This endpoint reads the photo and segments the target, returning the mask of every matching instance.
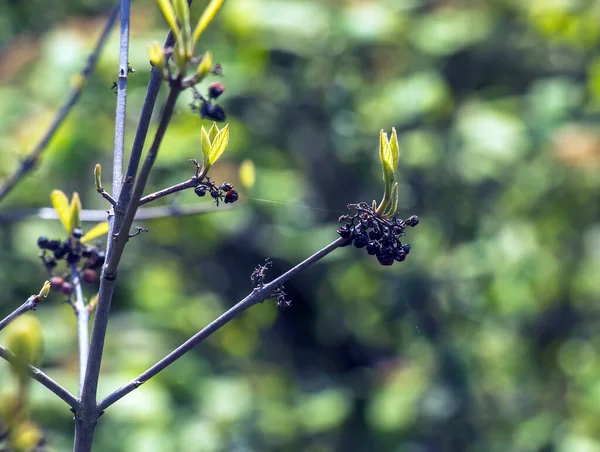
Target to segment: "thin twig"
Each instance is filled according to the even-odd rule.
[[[103,187],[102,189],[98,191],[113,207],[116,206],[117,203],[115,199],[107,192],[106,192]]]
[[[18,318],[18,317],[31,310],[35,310],[37,306],[39,298],[38,295],[32,295],[19,307],[6,317],[0,321],[0,331],[10,324],[10,323]]]
[[[71,273],[72,283],[74,287],[75,299],[73,305],[77,319],[78,333],[79,357],[79,385],[78,394],[81,395],[83,387],[83,383],[86,369],[89,350],[89,312],[84,302],[80,278],[76,267],[74,264],[71,268]]]
[[[148,195],[140,199],[139,204],[140,206],[156,200],[162,197],[184,190],[190,188],[196,187],[201,181],[200,177],[194,176],[187,181],[180,183]]]
[[[123,163],[126,117],[127,86],[129,70],[129,45],[130,11],[130,0],[121,0],[120,43],[118,85],[116,108],[113,165],[113,181],[112,185],[114,198],[118,199],[120,194],[123,181]]]
[[[141,385],[173,363],[190,350],[230,321],[240,313],[272,296],[273,291],[279,287],[303,269],[315,263],[345,243],[349,239],[339,238],[282,275],[264,286],[255,290],[199,332],[129,383],[113,392],[98,404],[98,410],[101,412]]]
[[[27,364],[28,375],[43,385],[65,402],[74,410],[78,404],[78,399],[66,389],[59,384],[39,369],[31,365]],[[23,363],[20,359],[4,347],[0,346],[0,357],[11,363]]]
[[[89,56],[86,64],[79,75],[78,81],[71,91],[67,99],[57,114],[49,128],[39,142],[31,152],[21,163],[20,167],[12,174],[8,178],[0,188],[0,202],[27,173],[33,169],[38,159],[42,153],[47,147],[54,135],[61,125],[78,100],[83,90],[86,81],[95,68],[98,58],[106,42],[110,32],[119,14],[119,8],[117,4],[112,10],[93,51]]]

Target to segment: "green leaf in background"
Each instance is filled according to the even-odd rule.
[[[197,24],[193,34],[192,47],[194,47],[201,35],[214,18],[223,4],[225,0],[212,0],[203,12]]]
[[[191,40],[191,34],[190,17],[189,8],[187,0],[174,0],[174,4],[176,15],[179,20],[181,27],[181,39],[179,43],[184,53],[187,57],[191,57],[193,44]]]
[[[85,243],[107,234],[109,229],[109,225],[107,221],[103,222],[97,224],[93,227],[81,238],[81,243]]]
[[[65,193],[59,190],[53,190],[51,194],[51,201],[52,205],[56,211],[59,219],[67,232],[67,234],[71,234],[71,210],[68,199]]]
[[[219,131],[219,129],[215,121],[213,124],[208,133],[209,138],[211,142],[213,141]]]
[[[173,31],[177,43],[180,39],[181,33],[179,26],[177,22],[175,11],[172,4],[171,4],[170,0],[157,0],[157,1],[165,19]]]

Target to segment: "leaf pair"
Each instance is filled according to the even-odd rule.
[[[74,229],[81,227],[80,215],[82,208],[80,198],[77,192],[74,192],[70,203],[65,193],[60,190],[53,190],[51,194],[51,202],[58,215],[59,219],[64,227],[68,235],[71,235]],[[81,239],[82,244],[108,233],[108,222],[101,222],[96,225],[85,234]]]
[[[392,133],[388,141],[387,135],[382,129],[380,133],[379,153],[383,171],[383,178],[385,185],[384,196],[380,204],[376,208],[376,214],[381,217],[386,218],[392,217],[396,213],[397,209],[399,195],[398,190],[398,184],[395,180],[395,174],[397,170],[399,161],[399,148],[396,130],[392,127]]]
[[[215,163],[225,150],[229,141],[229,124],[228,124],[220,130],[217,125],[214,121],[213,124],[208,132],[203,125],[201,128],[201,143],[203,155],[203,173],[205,174],[211,166]]]

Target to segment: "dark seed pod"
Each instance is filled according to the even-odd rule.
[[[73,283],[72,285],[71,283],[64,281],[60,288],[60,292],[65,295],[71,295],[74,289]]]
[[[72,232],[72,236],[77,239],[79,239],[83,237],[83,232],[81,228],[74,228]]]
[[[226,194],[224,200],[225,203],[233,203],[238,200],[239,196],[236,190],[230,189]]]
[[[382,238],[383,234],[380,228],[378,226],[374,228],[369,232],[369,238],[373,240],[378,240]]]
[[[207,188],[203,185],[197,185],[199,186],[195,187],[194,192],[195,192],[197,196],[201,197],[205,196]]]
[[[211,188],[210,190],[210,194],[213,199],[218,199],[220,195],[219,191],[217,189]]]
[[[414,215],[410,217],[404,222],[409,226],[412,227],[414,227],[419,224],[419,217],[415,215]]]
[[[366,249],[368,254],[371,255],[376,255],[381,249],[381,247],[377,241],[372,240],[367,243]]]
[[[56,291],[60,290],[61,287],[64,282],[64,280],[62,277],[56,276],[52,276],[54,277],[51,277],[49,281],[50,281],[51,289]]]
[[[214,105],[209,102],[203,102],[200,110],[200,114],[203,119],[210,119],[217,122],[221,122],[225,121],[226,117],[224,110],[218,105]]]
[[[225,182],[220,187],[222,191],[227,192],[233,189],[233,185],[231,183]]]
[[[219,82],[215,82],[209,86],[208,93],[209,98],[214,99],[218,98],[225,90],[225,88],[223,84]]]
[[[389,266],[393,264],[394,262],[394,258],[391,252],[385,251],[382,250],[378,255],[377,253],[377,258],[380,264],[385,266]]]
[[[47,242],[46,249],[51,250],[55,250],[59,248],[61,244],[59,240],[50,240]]]
[[[354,246],[357,248],[361,248],[366,247],[369,241],[368,234],[364,231],[362,231],[355,237],[354,242]]]
[[[50,241],[47,237],[43,236],[40,236],[37,241],[38,247],[41,249],[47,249],[47,246]]]
[[[82,257],[88,259],[86,258],[91,258],[94,254],[95,253],[95,249],[90,247],[86,247],[82,250],[81,255]]]
[[[70,248],[68,244],[64,243],[58,248],[54,250],[54,254],[55,258],[60,260],[61,259],[65,257],[68,252],[69,252]]]
[[[66,259],[67,263],[73,265],[78,263],[81,257],[79,254],[73,253],[69,253]]]
[[[352,234],[352,230],[350,226],[351,225],[347,223],[347,224],[337,229],[337,233],[343,238],[347,238],[351,236]]]
[[[85,282],[89,284],[93,283],[97,280],[98,274],[98,272],[94,270],[90,269],[87,269],[81,272],[81,279]]]
[[[401,262],[405,260],[406,258],[406,254],[402,248],[396,248],[394,252],[393,256],[396,261]]]

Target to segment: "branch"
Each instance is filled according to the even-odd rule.
[[[157,156],[164,135],[172,117],[177,98],[181,91],[178,85],[171,88],[152,144],[146,157],[122,221],[118,226],[118,234],[113,233],[118,220],[112,221],[107,244],[107,260],[102,270],[99,294],[91,340],[90,349],[80,405],[76,417],[75,452],[86,452],[91,450],[91,444],[95,427],[98,417],[96,402],[97,388],[109,314],[117,276],[117,270],[125,245],[129,239],[129,230],[133,222],[139,203],[140,199]],[[121,207],[121,198],[117,207]]]
[[[72,283],[74,287],[75,297],[75,302],[73,306],[76,314],[78,327],[79,362],[79,390],[78,394],[81,395],[83,387],[83,383],[86,369],[89,351],[89,312],[84,302],[81,284],[78,272],[75,264],[71,268]]]
[[[0,322],[0,331],[10,324],[11,322],[15,320],[20,316],[31,310],[35,310],[37,306],[39,299],[39,295],[32,295],[18,308],[2,320]]]
[[[118,86],[116,107],[113,164],[113,181],[112,185],[113,193],[113,197],[118,199],[121,189],[123,181],[123,162],[125,131],[127,88],[129,68],[129,52],[130,0],[121,0],[121,22],[120,41]]]
[[[57,114],[49,128],[40,141],[27,157],[22,161],[20,167],[11,175],[8,178],[0,188],[0,202],[28,172],[32,170],[41,154],[45,150],[52,138],[76,103],[81,95],[87,79],[93,71],[95,67],[100,54],[107,40],[109,33],[113,26],[119,14],[119,9],[117,4],[111,11],[109,17],[92,53],[88,56],[87,63],[80,73],[78,81],[71,91],[67,99]]]
[[[47,388],[65,402],[73,409],[75,409],[78,403],[78,399],[67,390],[39,369],[33,366],[27,364],[28,373],[30,377],[37,381]],[[20,359],[4,347],[0,346],[0,357],[11,363],[23,363]]]
[[[255,290],[199,332],[129,383],[113,392],[98,404],[98,410],[101,412],[146,382],[151,378],[172,364],[198,344],[218,330],[230,321],[237,315],[251,307],[271,297],[272,292],[299,272],[309,266],[315,263],[345,243],[349,239],[339,238],[282,275],[261,288]]]
[[[172,186],[148,195],[140,199],[139,204],[140,206],[156,200],[160,198],[183,190],[197,186],[201,180],[198,176],[194,176],[187,181]]]

